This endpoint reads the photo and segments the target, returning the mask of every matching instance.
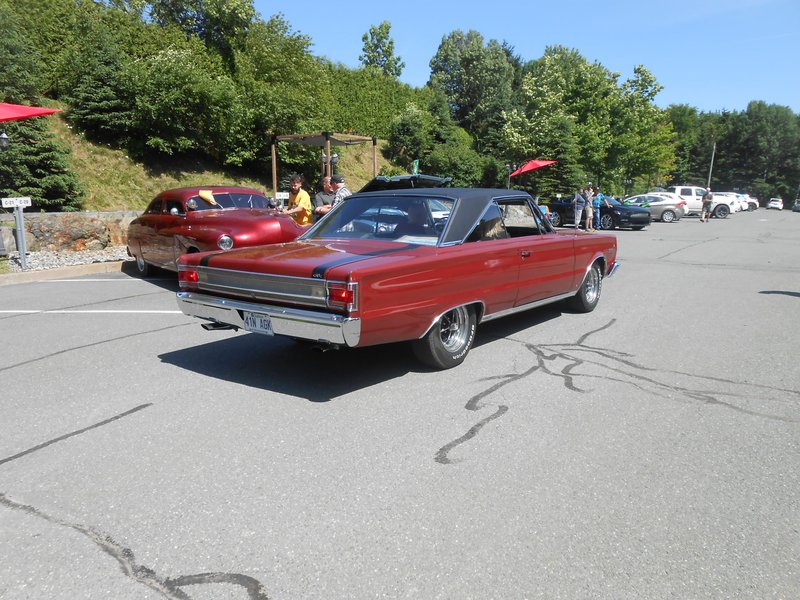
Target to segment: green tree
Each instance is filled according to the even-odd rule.
[[[50,134],[45,118],[39,117],[6,123],[4,128],[12,142],[3,153],[0,163],[0,196],[26,196],[31,197],[34,209],[54,211],[69,210],[79,210],[84,191],[69,164],[69,151]]]
[[[207,55],[204,46],[189,39],[183,47],[164,50],[149,58],[128,64],[123,75],[128,94],[133,104],[131,123],[131,150],[140,155],[150,151],[168,155],[199,151],[220,160],[217,143],[227,134],[231,107],[236,105],[234,87],[219,63]]]
[[[76,177],[69,167],[69,151],[54,140],[48,129],[46,119],[41,117],[5,122],[3,128],[12,143],[3,153],[0,162],[0,196],[29,196],[36,208],[55,210],[65,209],[72,210],[79,208],[82,192]],[[31,51],[17,17],[7,4],[0,2],[0,102],[39,104],[37,85],[40,81],[36,53]]]
[[[371,26],[368,32],[362,36],[363,48],[359,59],[364,67],[377,69],[387,76],[396,78],[400,76],[405,65],[399,56],[394,55],[394,42],[390,35],[391,24],[385,20],[377,26]]]
[[[0,0],[0,97],[4,98],[4,102],[20,103],[32,101],[38,97],[41,80],[39,76],[41,65],[38,52],[30,47],[18,16],[5,1]]]
[[[64,100],[71,106],[67,112],[68,119],[91,139],[108,143],[112,142],[119,147],[124,147],[129,139],[129,131],[132,119],[131,102],[126,95],[122,77],[125,65],[125,55],[116,43],[116,31],[110,29],[102,20],[101,15],[95,13],[86,15],[79,26],[76,44],[65,53],[64,64],[70,64],[70,79],[65,78]]]
[[[215,49],[228,64],[232,65],[233,51],[237,43],[245,34],[254,22],[256,15],[252,0],[153,0],[147,4],[153,19],[159,26],[176,25],[189,37],[197,36],[210,48]]]
[[[269,161],[273,136],[331,129],[332,124],[327,115],[334,112],[335,105],[329,72],[322,63],[310,54],[311,41],[307,36],[296,33],[281,16],[274,16],[267,22],[255,22],[235,56],[236,65],[235,82],[237,92],[236,109],[231,111],[231,130],[227,142],[230,147],[226,155],[230,164],[256,163],[271,169]],[[281,148],[280,154],[282,162],[299,171],[305,171],[305,165],[317,164],[316,158],[311,151],[296,144],[289,144]]]
[[[501,125],[500,116],[502,111],[510,109],[515,71],[506,48],[494,39],[485,44],[482,35],[475,31],[464,32],[457,30],[444,37],[434,57],[430,62],[431,74],[429,85],[435,89],[443,92],[447,99],[453,116],[457,122],[474,136],[478,148],[491,147],[496,140],[491,134]]]

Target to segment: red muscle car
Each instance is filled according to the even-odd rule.
[[[354,194],[293,242],[230,251],[183,255],[178,262],[180,291],[177,295],[178,306],[186,314],[206,321],[205,329],[235,329],[307,340],[325,347],[358,347],[412,340],[416,355],[433,368],[446,369],[462,363],[472,345],[478,323],[565,299],[577,312],[593,311],[601,294],[602,280],[616,269],[616,239],[614,235],[555,230],[529,195],[523,192],[503,189],[431,188]]]
[[[128,254],[135,258],[138,272],[143,276],[148,275],[151,266],[177,271],[176,259],[182,254],[290,241],[306,230],[288,216],[282,215],[270,207],[270,200],[257,190],[240,187],[206,186],[166,190],[152,200],[142,215],[132,221],[128,230]]]

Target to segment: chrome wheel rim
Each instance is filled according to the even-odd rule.
[[[440,332],[440,337],[443,347],[449,352],[456,352],[462,348],[467,341],[469,317],[467,308],[462,306],[452,310],[446,313],[441,317],[439,326]]]
[[[146,263],[145,262],[141,256],[136,256],[136,264],[138,271],[142,272],[144,271],[146,267]]]
[[[602,281],[598,268],[592,268],[588,274],[584,286],[586,300],[589,304],[593,304],[599,298]]]

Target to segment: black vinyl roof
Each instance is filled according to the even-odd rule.
[[[452,199],[454,203],[447,225],[439,244],[445,244],[459,242],[465,239],[469,234],[492,202],[497,199],[510,199],[531,200],[531,196],[525,192],[508,189],[478,188],[423,188],[419,189],[408,189],[367,192],[355,194],[350,198],[377,196],[388,196],[408,198],[439,198]]]

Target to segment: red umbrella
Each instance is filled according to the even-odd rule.
[[[0,122],[23,119],[33,117],[52,114],[61,111],[58,109],[54,109],[21,105],[4,103],[0,103]]]
[[[532,171],[558,162],[554,160],[530,160],[521,166],[516,170],[510,174],[511,177],[519,175],[529,171]]]

